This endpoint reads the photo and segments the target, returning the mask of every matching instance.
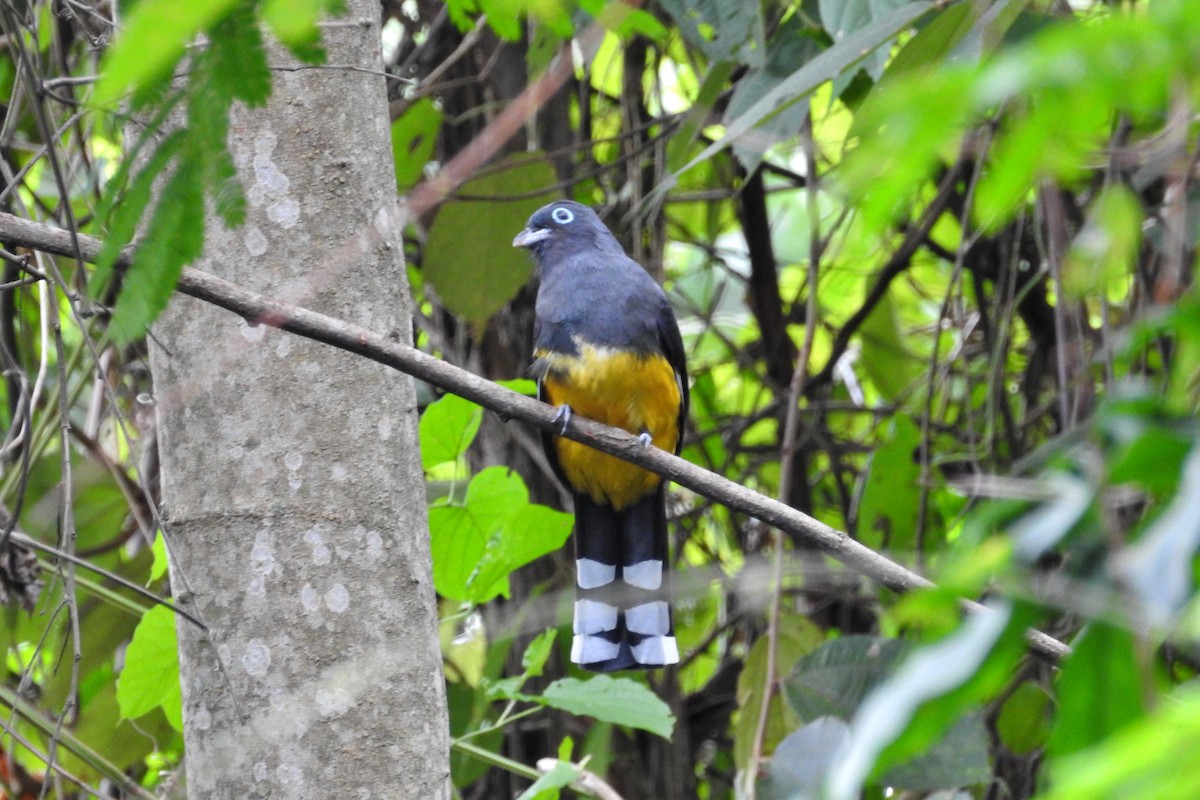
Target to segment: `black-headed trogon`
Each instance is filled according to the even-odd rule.
[[[631,259],[593,210],[574,201],[557,201],[536,211],[512,244],[532,251],[540,272],[535,321],[533,374],[538,380],[539,398],[572,413],[626,430],[669,452],[679,452],[688,404],[685,352],[678,326],[664,291],[638,263]],[[576,442],[548,434],[543,439],[547,455],[557,474],[573,495],[575,508],[576,595],[571,660],[596,672],[665,666],[680,660],[672,620],[664,483],[657,475]]]

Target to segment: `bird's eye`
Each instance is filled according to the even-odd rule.
[[[572,222],[574,218],[574,214],[568,209],[564,207],[558,207],[553,210],[551,215],[553,220],[560,224],[568,224]]]

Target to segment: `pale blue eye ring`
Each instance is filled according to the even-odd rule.
[[[571,223],[574,219],[574,214],[568,209],[564,207],[557,207],[551,213],[552,219],[556,222],[563,225]]]

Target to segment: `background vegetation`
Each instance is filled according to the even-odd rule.
[[[582,761],[626,798],[829,797],[1194,798],[1200,790],[1200,670],[1198,376],[1200,304],[1196,284],[1200,6],[1184,0],[1121,3],[663,0],[647,4],[412,0],[381,5],[398,187],[410,213],[406,245],[422,349],[525,391],[532,307],[528,259],[508,245],[534,207],[562,195],[596,206],[633,255],[666,282],[687,343],[694,401],[683,455],[692,462],[788,503],[937,582],[939,587],[897,597],[811,548],[687,490],[671,493],[681,665],[650,675],[588,677],[567,666],[571,572],[561,547],[571,526],[533,433],[425,386],[421,434],[454,750],[453,783],[462,798],[550,797],[579,774],[564,766],[528,789],[538,758]],[[258,21],[302,58],[319,65],[318,3],[196,1],[172,16],[167,2],[141,0],[115,30],[109,5],[62,0],[4,4],[0,75],[0,208],[18,217],[101,236],[108,244],[96,266],[3,242],[0,317],[4,587],[3,776],[9,796],[168,795],[184,753],[172,612],[146,596],[170,597],[155,506],[156,461],[142,338],[202,243],[204,202],[236,226],[243,198],[223,143],[231,103],[262,103],[271,89]],[[1074,648],[1059,664],[1027,653],[1024,631],[1034,625]],[[502,114],[536,84],[548,94],[513,137],[503,132]],[[147,227],[119,293],[111,272],[141,220]],[[184,81],[169,82],[188,41],[204,31]],[[160,140],[154,126],[172,112],[187,118],[180,132]],[[961,598],[986,598],[991,611],[963,616]]]

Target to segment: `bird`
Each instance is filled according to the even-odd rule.
[[[536,210],[512,243],[532,253],[540,279],[535,305],[532,374],[537,380],[538,398],[558,407],[564,433],[573,414],[623,429],[668,452],[679,453],[689,400],[685,351],[678,324],[666,294],[644,268],[630,257],[591,207],[563,199]],[[663,667],[680,661],[672,614],[664,481],[653,473],[552,433],[543,433],[543,446],[555,473],[573,496],[576,580],[571,661],[588,670],[599,672]]]

